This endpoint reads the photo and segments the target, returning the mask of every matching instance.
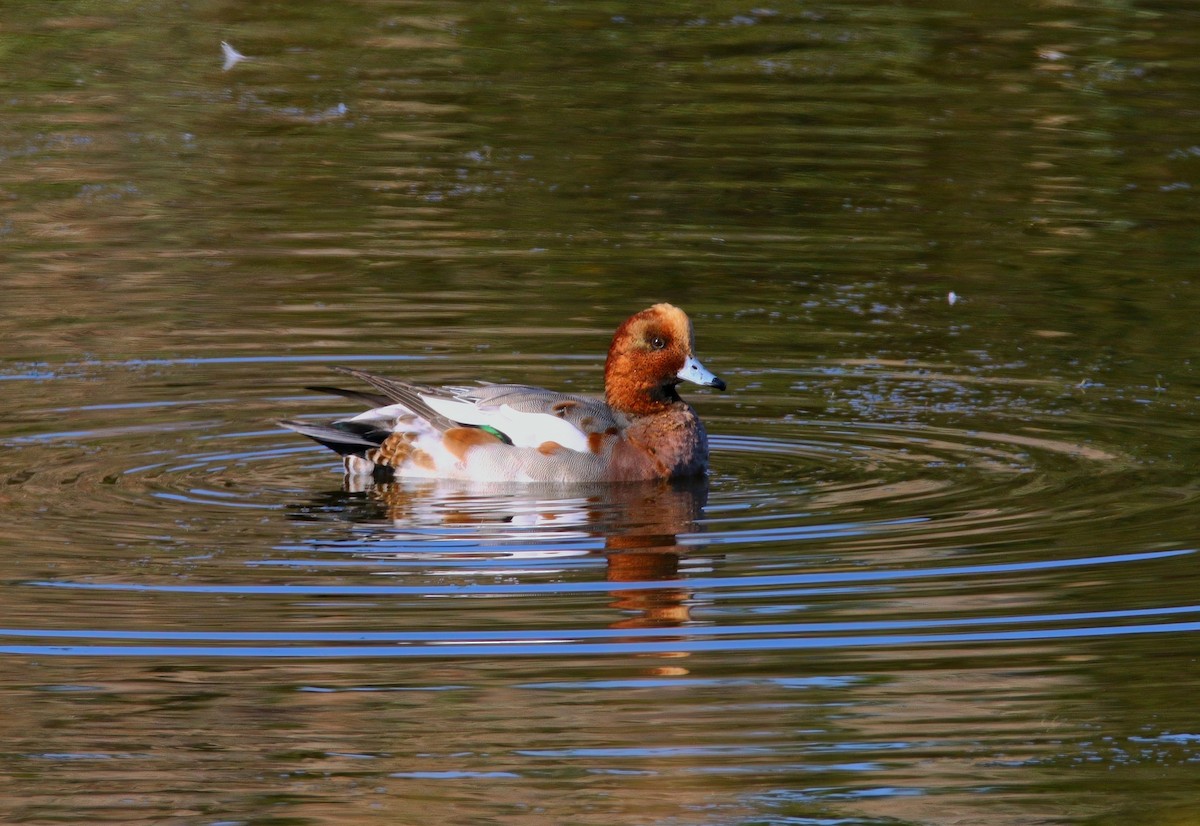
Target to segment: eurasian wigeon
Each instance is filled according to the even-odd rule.
[[[347,472],[355,476],[375,474],[488,482],[614,482],[695,476],[707,471],[708,437],[696,412],[679,395],[675,387],[683,380],[724,390],[725,383],[704,367],[694,354],[694,331],[689,317],[677,307],[663,302],[633,315],[618,327],[606,356],[604,400],[523,385],[482,383],[476,387],[430,386],[385,378],[350,368],[335,368],[369,383],[379,393],[363,393],[323,387],[317,389],[364,401],[373,407],[364,414],[322,425],[292,420],[278,422],[342,454]]]

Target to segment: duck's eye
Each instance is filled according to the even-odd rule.
[[[654,335],[649,338],[649,343],[652,349],[657,350],[661,350],[665,348],[667,343],[665,338],[658,335]]]

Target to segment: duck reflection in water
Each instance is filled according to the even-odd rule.
[[[344,519],[363,525],[384,523],[379,534],[364,541],[360,557],[395,560],[407,555],[444,560],[520,560],[530,564],[521,570],[527,574],[541,565],[554,572],[568,558],[604,555],[606,580],[615,583],[679,582],[681,555],[702,546],[700,518],[707,499],[708,483],[704,478],[621,484],[571,485],[462,485],[404,480],[363,484],[362,477],[347,474],[343,491],[331,492],[295,511],[294,518],[305,520]],[[643,586],[612,590],[611,607],[625,615],[609,625],[615,628],[678,627],[689,620],[690,590],[684,587],[649,588]],[[509,576],[512,571],[498,567],[497,573]]]

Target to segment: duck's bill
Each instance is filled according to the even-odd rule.
[[[726,383],[708,370],[694,357],[688,357],[681,370],[677,373],[677,377],[682,380],[692,382],[702,386],[710,386],[722,391],[726,390]]]

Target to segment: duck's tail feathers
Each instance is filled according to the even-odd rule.
[[[294,420],[276,420],[278,425],[306,436],[341,455],[365,456],[368,452],[376,449],[391,435],[390,431],[365,422],[341,421],[328,425],[311,423]]]

